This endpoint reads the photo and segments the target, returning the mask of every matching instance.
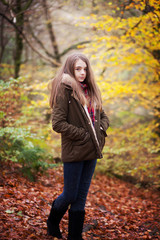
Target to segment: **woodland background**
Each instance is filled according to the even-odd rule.
[[[46,233],[45,221],[51,207],[47,203],[52,201],[54,195],[59,194],[63,186],[62,173],[62,167],[60,159],[60,136],[51,130],[51,111],[48,104],[49,96],[48,84],[64,61],[67,55],[75,51],[79,51],[87,55],[90,60],[98,84],[102,93],[103,105],[110,120],[110,127],[103,152],[104,158],[98,161],[95,174],[94,184],[91,188],[87,207],[88,215],[88,229],[84,239],[159,239],[160,233],[160,226],[158,218],[159,207],[157,195],[160,188],[160,95],[160,11],[159,0],[108,0],[63,0],[51,1],[45,0],[0,0],[0,140],[0,166],[2,171],[0,176],[1,210],[1,218],[3,222],[0,228],[2,239],[50,239],[44,237]],[[101,220],[99,225],[91,216],[95,214],[92,207],[99,208],[98,216]],[[135,185],[123,185],[122,179]],[[48,211],[43,213],[43,208],[39,209],[39,205]],[[67,227],[66,219],[64,220],[65,229]]]
[[[104,108],[110,119],[111,124],[108,133],[104,150],[104,158],[97,164],[97,171],[106,174],[110,174],[144,186],[152,186],[159,189],[160,163],[159,153],[160,149],[160,104],[159,94],[160,76],[160,9],[158,0],[140,1],[141,0],[111,1],[96,0],[88,1],[48,1],[18,0],[10,1],[0,0],[0,7],[0,79],[0,102],[0,161],[10,160],[21,164],[23,173],[32,179],[36,178],[36,172],[44,170],[55,162],[59,161],[60,155],[60,136],[52,132],[50,118],[50,109],[48,104],[49,92],[47,87],[49,82],[54,76],[57,70],[68,54],[74,51],[80,51],[86,54],[91,61],[97,82],[101,90]]]

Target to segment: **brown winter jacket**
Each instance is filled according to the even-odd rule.
[[[103,110],[95,110],[95,126],[93,127],[91,120],[85,110],[85,109],[78,100],[74,98],[72,88],[67,84],[61,82],[61,87],[60,91],[58,95],[56,104],[53,108],[52,115],[52,124],[53,130],[61,134],[62,148],[61,157],[63,162],[73,162],[87,160],[91,160],[103,157],[101,152],[105,143],[105,137],[107,136],[106,131],[109,126],[109,120]]]

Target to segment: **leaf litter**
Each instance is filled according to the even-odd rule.
[[[158,191],[151,189],[146,189],[138,188],[131,184],[118,179],[98,174],[95,174],[93,178],[87,199],[86,208],[86,215],[83,232],[83,236],[84,240],[118,239],[120,240],[153,239],[160,239],[160,195]],[[23,177],[16,163],[11,162],[1,163],[0,188],[0,217],[1,221],[0,228],[0,239],[46,239],[55,239],[47,235],[46,221],[49,214],[52,202],[63,190],[63,170],[61,165],[52,169],[48,169],[47,174],[39,174],[36,182],[31,182],[27,179]],[[64,239],[67,239],[68,221],[68,213],[66,213],[60,224],[63,234]]]

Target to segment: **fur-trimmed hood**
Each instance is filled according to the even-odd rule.
[[[64,73],[62,76],[61,82],[68,88],[71,88],[73,91],[73,95],[76,99],[80,101],[82,105],[84,105],[88,104],[87,100],[81,87],[81,86],[78,81],[75,80],[77,79],[75,79],[68,74]]]
[[[66,85],[72,88],[75,88],[72,86],[78,85],[78,81],[77,83],[76,80],[68,74],[64,73],[63,73],[61,82]]]

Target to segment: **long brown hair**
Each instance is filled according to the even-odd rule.
[[[74,74],[74,69],[76,61],[80,59],[84,62],[85,62],[87,66],[87,70],[86,77],[84,82],[87,84],[88,88],[88,92],[89,98],[91,102],[91,106],[94,107],[96,104],[96,108],[101,109],[102,104],[100,91],[95,81],[92,69],[91,68],[90,63],[88,59],[84,54],[80,53],[74,53],[70,55],[69,55],[66,60],[64,64],[55,77],[51,82],[49,87],[51,91],[50,96],[50,107],[52,108],[54,104],[56,104],[57,95],[59,91],[59,88],[62,82],[63,82],[63,78],[64,74],[68,74],[73,80],[71,86],[73,90],[73,95],[78,97],[78,98],[83,106],[86,102],[84,95],[84,94],[80,85],[76,80]]]

